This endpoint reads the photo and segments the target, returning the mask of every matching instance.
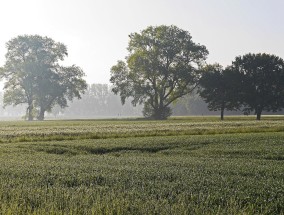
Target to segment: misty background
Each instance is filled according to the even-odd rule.
[[[142,117],[142,113],[143,105],[137,105],[135,108],[128,99],[124,105],[121,104],[120,95],[114,95],[111,91],[111,85],[105,84],[93,84],[88,86],[86,93],[82,95],[82,99],[74,99],[71,103],[70,100],[66,109],[62,109],[58,106],[54,107],[51,112],[47,112],[46,117],[50,119],[63,118],[67,119],[78,118],[109,118],[132,117]],[[219,114],[219,112],[212,112],[207,109],[207,105],[197,94],[193,94],[184,97],[174,104],[172,105],[173,111],[173,116],[188,115],[204,115]],[[0,94],[0,117],[3,119],[22,119],[26,114],[27,104],[14,106],[8,105],[10,106],[3,107],[3,91]],[[237,112],[233,112],[230,114],[242,114]]]
[[[143,117],[142,113],[143,105],[138,105],[134,108],[129,99],[128,99],[124,105],[121,104],[120,95],[114,95],[111,91],[111,86],[107,84],[93,84],[88,86],[87,90],[80,100],[76,99],[72,102],[69,101],[68,108],[62,109],[58,106],[54,107],[51,112],[46,112],[46,119],[71,119],[78,118],[82,119],[95,118],[114,118],[137,117]],[[208,111],[207,105],[197,93],[193,93],[192,95],[188,95],[180,99],[171,106],[173,112],[173,116],[193,116],[220,115],[220,111]],[[25,118],[27,105],[7,106],[3,109],[3,91],[0,94],[0,116],[1,120],[8,120],[12,119],[16,120]],[[225,111],[226,115],[243,115],[243,111]],[[274,113],[272,112],[264,112],[264,114],[283,114],[284,111]]]
[[[229,65],[235,57],[250,52],[262,52],[269,53],[284,57],[284,28],[283,24],[284,16],[283,10],[284,4],[283,0],[234,0],[230,1],[222,0],[157,0],[153,1],[147,0],[142,1],[124,0],[30,0],[23,1],[19,0],[1,1],[0,21],[2,30],[0,36],[0,66],[4,65],[6,49],[5,44],[12,38],[26,34],[37,34],[50,37],[67,45],[69,56],[63,63],[67,65],[75,64],[81,67],[86,75],[85,79],[89,85],[89,89],[80,101],[76,100],[70,103],[68,108],[61,110],[56,107],[47,117],[113,117],[141,116],[142,106],[133,107],[129,101],[122,107],[119,96],[113,95],[109,82],[110,74],[110,69],[119,59],[123,59],[127,54],[126,48],[129,40],[128,35],[134,32],[139,32],[148,26],[163,25],[175,25],[190,32],[195,42],[205,45],[209,51],[208,64],[217,62],[224,66]],[[198,96],[192,95],[179,100],[173,107],[174,115],[198,115],[215,114],[208,111],[205,104]],[[26,106],[19,106],[2,108],[2,90],[1,95],[1,106],[0,117],[18,118],[25,115]],[[3,88],[3,82],[1,82],[0,87]]]

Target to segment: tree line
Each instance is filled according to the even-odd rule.
[[[126,57],[126,61],[119,61],[111,69],[111,77],[110,81],[114,84],[113,92],[121,96],[122,103],[127,98],[132,98],[133,105],[140,104],[144,105],[143,113],[145,117],[156,119],[165,119],[171,115],[172,111],[170,107],[173,102],[180,98],[197,90],[199,94],[208,104],[209,110],[221,110],[221,119],[224,119],[224,110],[242,110],[246,115],[253,111],[257,116],[257,120],[260,120],[263,111],[280,111],[284,106],[284,63],[283,59],[277,56],[264,53],[254,54],[250,53],[245,55],[236,57],[230,66],[223,68],[219,64],[209,65],[205,62],[206,58],[209,53],[205,46],[193,42],[190,33],[175,26],[163,26],[149,27],[139,33],[131,34],[128,49],[129,54]]]
[[[70,118],[78,117],[81,118],[88,118],[92,117],[101,118],[109,118],[142,116],[141,111],[141,106],[133,107],[130,101],[126,99],[125,105],[121,105],[120,97],[116,95],[111,91],[112,87],[108,84],[92,84],[87,87],[85,92],[80,99],[75,99],[71,102],[68,103],[68,108],[62,109],[58,106],[57,106],[52,110],[51,114],[55,115],[59,114],[59,117]]]
[[[280,111],[284,106],[284,63],[282,58],[271,54],[261,53],[254,54],[250,53],[245,55],[236,57],[230,66],[224,68],[218,64],[209,65],[205,62],[209,52],[205,46],[194,42],[189,32],[172,25],[170,26],[160,25],[162,26],[151,26],[138,33],[129,34],[128,54],[124,61],[120,60],[110,70],[111,76],[110,80],[112,84],[111,91],[120,97],[122,104],[131,101],[132,106],[143,105],[142,113],[146,118],[162,120],[172,115],[174,103],[191,94],[197,93],[208,104],[208,108],[215,111],[219,110],[223,119],[225,110],[237,110],[247,114],[254,113],[259,121],[263,111]],[[5,65],[0,68],[0,78],[5,80],[3,102],[5,106],[27,104],[26,115],[27,120],[43,120],[46,112],[67,107],[71,101],[77,102],[82,96],[86,97],[99,98],[100,94],[90,95],[100,92],[104,99],[109,88],[92,91],[84,79],[84,73],[81,68],[75,65],[69,66],[63,66],[59,64],[68,54],[66,46],[60,42],[56,42],[50,38],[37,35],[24,35],[11,39],[6,45],[7,49]],[[101,103],[99,107],[105,110],[96,110],[101,113],[108,108],[106,101],[102,98],[89,100],[90,106],[94,105],[91,101]],[[107,104],[111,104],[111,100],[107,100]],[[78,109],[82,108],[78,102]]]
[[[221,110],[221,120],[224,116],[224,110],[242,110],[246,115],[253,111],[256,115],[256,119],[260,120],[263,111],[272,112],[280,111],[284,106],[284,60],[274,55],[262,53],[263,54],[248,54],[238,57],[233,61],[231,66],[229,66],[224,69],[218,64],[208,66],[204,68],[205,71],[200,80],[200,95],[208,104],[210,110]]]

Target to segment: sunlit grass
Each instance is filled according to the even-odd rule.
[[[217,120],[217,117],[209,117],[205,119],[204,117],[187,117],[183,118],[179,117],[175,117],[165,121],[129,120],[104,120],[66,121],[27,122],[0,122],[0,142],[20,142],[66,140],[93,139],[121,138],[134,137],[161,136],[192,135],[215,134],[251,133],[260,132],[280,132],[284,131],[284,119],[281,117],[266,117],[261,121],[257,121],[243,117],[232,117],[224,121]]]
[[[8,136],[4,137],[2,132],[3,143],[0,144],[0,210],[2,214],[284,214],[284,132],[272,132],[284,123],[280,120],[266,120],[259,122],[238,120],[234,121],[216,122],[208,121],[202,122],[189,119],[161,121],[58,121],[29,123],[25,122],[11,122],[1,123],[0,127],[6,129],[6,136],[14,127],[14,139]],[[72,136],[74,131],[80,130],[91,131],[90,135],[100,131],[104,137],[92,138],[76,135]],[[41,137],[35,142],[29,140],[35,132],[47,135]],[[187,129],[192,132],[196,129],[203,129],[200,135],[188,135]],[[66,132],[66,137],[75,139],[67,140],[64,135],[60,136],[57,132]],[[243,132],[247,128],[255,129],[257,133],[252,130]],[[214,135],[205,133],[210,131],[215,131]],[[266,132],[259,132],[262,127]],[[57,137],[59,141],[51,140]],[[117,134],[116,138],[110,135]],[[17,140],[24,137],[28,139]],[[232,133],[226,133],[231,129]],[[4,139],[10,138],[10,142]]]

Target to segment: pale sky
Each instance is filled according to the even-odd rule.
[[[4,65],[6,49],[5,45],[10,39],[22,34],[37,34],[50,37],[56,41],[67,45],[69,55],[63,64],[68,65],[76,64],[81,67],[86,74],[87,83],[109,83],[111,65],[116,64],[117,60],[124,59],[127,54],[128,34],[135,32],[139,32],[148,26],[167,25],[175,25],[190,32],[195,42],[206,46],[209,51],[208,63],[218,62],[224,66],[229,65],[235,57],[250,52],[256,53],[263,52],[274,54],[284,58],[284,0],[1,0],[0,17],[1,30],[0,37],[0,66]]]

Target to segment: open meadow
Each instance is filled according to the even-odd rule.
[[[284,117],[264,117],[261,122],[249,117],[228,117],[222,122],[216,117],[177,117],[162,121],[151,121],[131,119],[123,120],[75,120],[34,122],[14,121],[0,122],[0,214],[284,214]]]

